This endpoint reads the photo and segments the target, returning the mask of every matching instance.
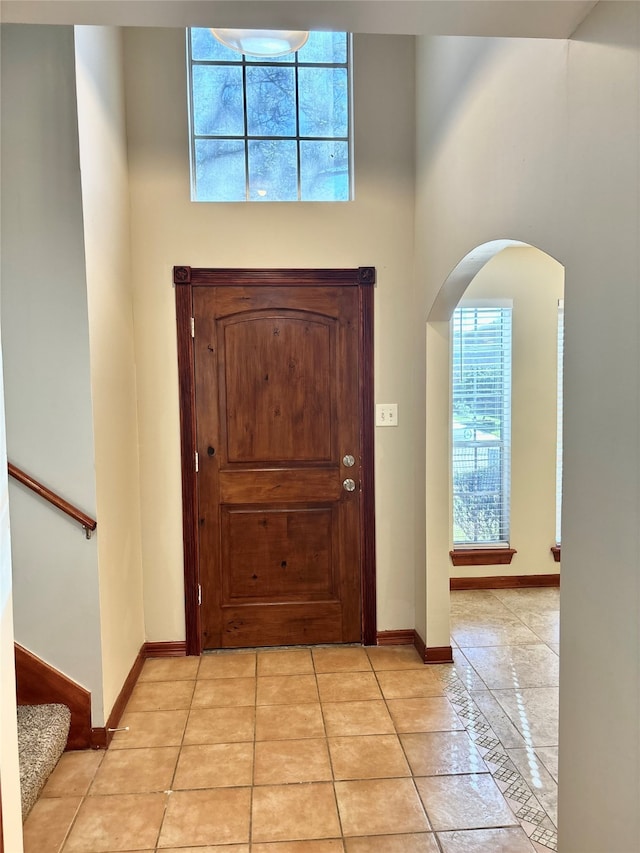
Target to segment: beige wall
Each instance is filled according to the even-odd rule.
[[[85,512],[95,517],[96,503],[86,282],[76,100],[73,28],[65,27],[2,25],[2,267],[2,326],[8,458]],[[103,725],[102,676],[97,547],[97,538],[87,541],[79,525],[13,480],[10,484],[15,640],[92,691],[93,725]]]
[[[437,295],[452,286],[459,300],[466,285],[455,270],[476,248],[504,237],[526,242],[549,253],[565,266],[565,318],[564,469],[561,619],[559,849],[565,853],[627,853],[640,848],[640,633],[640,541],[638,537],[640,458],[640,364],[638,336],[640,256],[640,3],[599,3],[570,42],[475,39],[421,39],[418,48],[418,187],[416,264],[423,286],[423,319],[440,322]],[[417,604],[426,615],[447,611],[446,583],[440,583],[435,596]],[[427,469],[426,502],[445,491],[441,470],[431,478]],[[427,564],[428,578],[442,578],[446,554]],[[428,342],[424,380],[430,383]],[[427,447],[427,460],[437,457],[437,447]]]
[[[372,264],[379,270],[375,296],[375,384],[377,401],[399,403],[399,427],[376,430],[376,479],[379,630],[414,627],[415,526],[413,497],[416,472],[411,448],[416,442],[409,415],[414,391],[413,343],[405,331],[412,319],[414,140],[413,38],[356,36],[354,54],[356,200],[345,204],[196,204],[190,202],[185,69],[185,35],[183,30],[131,29],[125,35],[127,115],[131,177],[131,210],[140,450],[145,615],[148,640],[177,640],[184,637],[179,429],[174,293],[171,282],[173,265],[232,267],[353,267]]]
[[[460,304],[477,299],[511,299],[513,307],[512,322],[512,360],[510,545],[518,551],[510,566],[451,566],[451,577],[477,577],[489,574],[516,575],[553,573],[560,569],[549,550],[555,542],[556,447],[557,443],[557,349],[558,303],[564,293],[564,272],[561,264],[539,250],[532,248],[507,248],[500,252],[481,269],[468,287]]]
[[[366,37],[356,39],[356,52],[384,44],[385,51],[362,53],[355,97],[367,112],[357,119],[358,201],[343,208],[311,206],[303,221],[300,208],[197,207],[188,203],[182,32],[141,30],[126,36],[136,301],[135,305],[147,631],[150,639],[176,639],[182,636],[179,460],[174,315],[169,272],[173,264],[377,264],[377,400],[398,396],[401,427],[377,436],[381,627],[406,627],[416,589],[416,622],[432,645],[448,644],[447,477],[447,361],[437,297],[452,286],[456,302],[467,287],[458,264],[481,267],[494,251],[476,248],[505,237],[527,242],[557,258],[566,268],[565,448],[560,731],[560,849],[565,853],[627,853],[640,848],[640,634],[640,544],[638,538],[640,459],[639,252],[640,118],[640,6],[635,3],[599,2],[570,43],[535,40],[434,38],[419,40],[417,79],[418,150],[415,266],[419,287],[412,292],[413,246],[410,232],[412,91],[410,42]],[[23,128],[32,128],[38,113],[25,98],[30,113],[10,112],[11,143],[19,150]],[[24,74],[47,54],[46,44],[13,44],[25,58]],[[49,186],[28,178],[12,183],[3,159],[3,189]],[[74,225],[74,207],[60,206],[60,192],[53,195],[61,224]],[[84,329],[71,301],[63,303],[72,329]],[[56,125],[62,115],[48,113],[46,100],[40,113]],[[26,220],[38,221],[43,195]],[[27,244],[16,259],[37,257]],[[446,365],[426,382],[432,363]],[[18,374],[16,392],[31,385]],[[47,163],[45,149],[29,163]],[[55,279],[56,293],[66,294],[63,280]],[[6,50],[3,40],[3,119]],[[39,282],[38,298],[47,292],[47,280]],[[65,386],[77,388],[76,376],[69,374]],[[66,456],[66,442],[50,458]],[[46,310],[55,318],[58,299]]]
[[[562,262],[560,248],[563,175],[562,155],[567,117],[562,88],[566,75],[567,42],[523,39],[461,39],[442,37],[417,40],[417,88],[416,305],[422,312],[422,327],[416,332],[422,342],[422,356],[415,359],[427,391],[426,426],[425,492],[415,501],[425,520],[427,586],[424,597],[416,600],[417,622],[425,622],[429,647],[449,644],[449,594],[451,531],[451,499],[442,507],[442,496],[450,493],[450,367],[448,322],[454,308],[477,273],[498,252],[511,243],[535,245]],[[424,409],[416,406],[415,419],[424,422]]]
[[[75,27],[75,36],[79,139],[87,287],[92,400],[95,443],[96,504],[99,523],[97,539],[103,669],[104,714],[108,716],[144,640],[136,387],[134,351],[133,302],[130,267],[128,166],[127,162],[121,30],[103,27]]]

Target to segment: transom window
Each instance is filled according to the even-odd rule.
[[[465,305],[456,309],[452,317],[453,411],[452,463],[453,471],[453,539],[455,547],[504,546],[509,545],[510,489],[511,376],[511,332],[512,308],[495,305],[489,299],[485,305]]]
[[[207,28],[190,28],[188,34],[192,201],[347,201],[351,198],[350,93],[350,39],[347,33],[311,32],[306,44],[295,54],[267,59],[241,55],[218,42]]]

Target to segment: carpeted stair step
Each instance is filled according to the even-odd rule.
[[[22,817],[24,821],[66,747],[71,718],[69,708],[60,704],[41,704],[39,705],[19,705],[17,710],[18,728],[18,739],[22,808]]]

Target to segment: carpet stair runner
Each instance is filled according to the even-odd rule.
[[[19,705],[17,710],[19,759],[22,807],[22,817],[24,821],[37,799],[49,776],[55,767],[66,746],[70,726],[71,716],[69,708],[60,704],[41,704],[39,705]]]

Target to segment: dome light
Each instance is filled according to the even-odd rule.
[[[217,29],[211,28],[211,32],[216,39],[227,47],[243,54],[259,57],[277,57],[286,55],[297,51],[304,46],[309,36],[309,31],[254,30],[244,29]]]

